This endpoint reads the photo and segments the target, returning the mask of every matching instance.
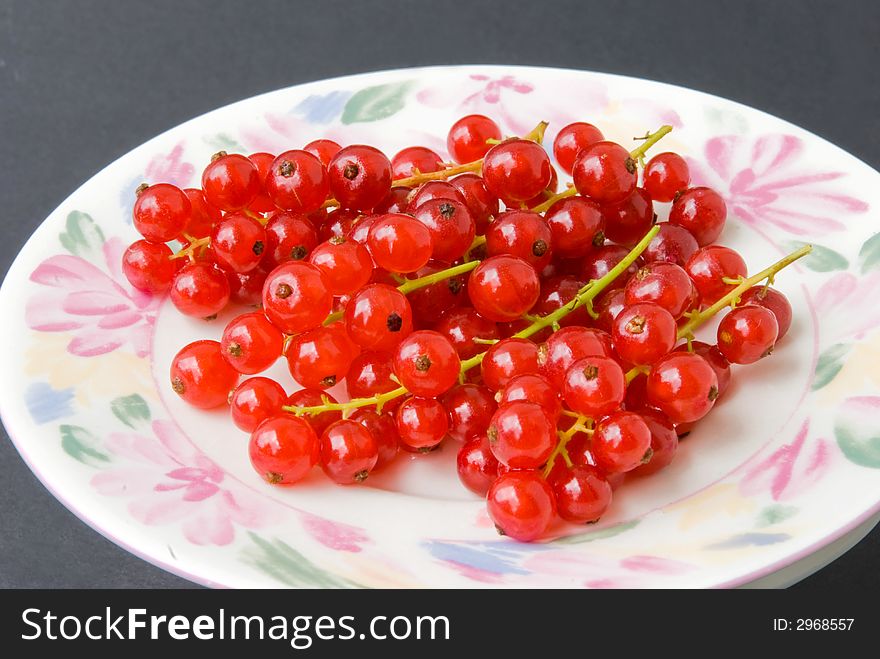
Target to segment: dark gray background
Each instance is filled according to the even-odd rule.
[[[470,0],[274,2],[246,1],[92,1],[0,0],[0,261],[4,272],[27,237],[64,198],[102,167],[154,135],[208,110],[261,92],[336,75],[414,65],[461,63],[535,64],[588,69],[639,76],[683,85],[737,100],[790,120],[836,143],[877,168],[880,164],[880,3],[875,1],[647,2],[516,0],[484,2]],[[191,585],[130,555],[79,522],[40,485],[5,438],[0,441],[0,587],[177,587]],[[835,563],[800,584],[804,588],[842,588],[875,593],[880,581],[875,561],[880,549],[880,530],[875,530],[865,541]]]

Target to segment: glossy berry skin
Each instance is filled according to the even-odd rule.
[[[138,240],[127,248],[122,259],[122,266],[124,274],[131,285],[140,290],[155,294],[162,294],[170,288],[180,262],[170,258],[173,254],[171,249],[164,243],[152,243],[145,240]]]
[[[499,214],[499,201],[497,197],[488,191],[481,176],[473,173],[466,173],[454,178],[450,182],[460,194],[475,223],[477,235],[485,235],[491,219]]]
[[[498,462],[490,450],[488,440],[484,435],[474,437],[463,444],[457,453],[457,471],[460,481],[467,489],[484,498],[497,477]]]
[[[373,262],[369,251],[361,244],[343,237],[338,237],[322,243],[313,250],[309,257],[309,262],[319,268],[323,273],[328,290],[334,295],[348,294],[361,288],[369,282],[373,272]]]
[[[651,434],[651,457],[649,462],[638,467],[633,471],[634,475],[646,476],[655,473],[668,466],[673,460],[677,451],[679,440],[673,424],[662,412],[650,408],[639,411]]]
[[[259,424],[250,437],[249,446],[249,457],[256,472],[268,483],[276,485],[289,485],[303,479],[317,462],[319,457],[318,438],[309,424],[301,418],[286,414],[282,414],[268,418]]]
[[[625,247],[619,245],[607,244],[588,253],[582,263],[580,276],[583,281],[599,280],[613,270],[628,254],[629,250]],[[609,288],[623,287],[627,281],[640,268],[640,260],[633,263],[619,276],[609,284]]]
[[[454,308],[468,303],[467,293],[465,287],[465,276],[448,278],[433,284],[412,291],[406,296],[411,306],[414,318],[422,327],[429,327],[446,312]],[[416,278],[433,274],[449,267],[438,261],[430,261],[426,266],[411,275]]]
[[[364,349],[369,350],[390,352],[413,331],[412,312],[406,296],[396,289],[385,284],[372,284],[360,290],[345,307],[345,326],[352,339]]]
[[[422,184],[417,188],[411,191],[409,197],[407,205],[406,212],[411,214],[419,207],[426,202],[437,199],[446,199],[458,201],[462,203],[465,201],[458,189],[451,182],[438,180],[436,181],[428,181]]]
[[[225,269],[237,272],[248,272],[258,266],[265,250],[267,239],[265,230],[261,223],[250,217],[241,213],[229,213],[214,227],[211,238],[211,247],[215,258],[218,264]]]
[[[712,243],[718,239],[725,225],[727,213],[726,205],[722,197],[712,189],[705,187],[695,187],[682,192],[673,203],[669,216],[669,223],[687,229],[694,237],[701,247]]]
[[[491,119],[483,115],[474,114],[463,117],[454,123],[447,134],[447,150],[454,161],[460,163],[466,163],[478,160],[484,156],[492,146],[486,142],[490,139],[500,140],[502,136],[499,126]]]
[[[455,386],[442,397],[441,401],[447,413],[449,424],[448,432],[451,437],[459,441],[466,441],[476,436],[485,434],[497,406],[493,393],[485,387],[469,383]]]
[[[266,226],[266,246],[264,261],[273,267],[288,261],[300,261],[306,259],[311,252],[318,244],[318,235],[312,222],[304,215],[279,211],[271,216]]]
[[[393,179],[400,179],[415,175],[417,171],[423,173],[435,172],[443,169],[443,160],[437,153],[427,147],[413,146],[402,149],[391,160]]]
[[[540,215],[531,211],[515,210],[502,213],[490,224],[486,234],[486,248],[489,256],[506,254],[518,257],[526,261],[539,272],[550,263],[553,255],[551,229]]]
[[[437,446],[447,434],[449,421],[444,406],[437,400],[433,398],[410,397],[398,407],[395,415],[397,427],[403,447],[412,450],[426,452]]]
[[[559,275],[543,278],[541,284],[541,292],[538,300],[535,305],[530,311],[531,315],[545,316],[573,301],[585,282],[571,275]],[[585,306],[581,306],[568,314],[559,321],[560,326],[567,326],[571,325],[586,326],[591,325],[592,321]]]
[[[492,452],[501,463],[513,469],[536,469],[546,462],[557,443],[556,426],[541,405],[527,401],[514,401],[500,406],[491,419],[487,434]]]
[[[426,226],[430,231],[433,245],[432,258],[447,262],[452,262],[462,257],[470,246],[475,236],[475,223],[464,203],[456,200],[444,199],[434,199],[422,203],[414,212],[415,218]]]
[[[357,422],[350,420],[340,420],[330,425],[322,434],[320,440],[321,467],[329,478],[339,484],[350,484],[363,482],[376,465],[378,458],[378,445],[369,430]]]
[[[353,145],[341,149],[333,158],[328,168],[330,189],[334,197],[346,208],[367,212],[381,202],[390,191],[392,180],[391,163],[381,151],[367,145]]]
[[[647,397],[650,404],[664,413],[673,424],[694,422],[706,415],[712,408],[718,395],[718,381],[715,372],[705,359],[694,353],[674,352],[657,361],[651,368],[647,382]]]
[[[296,334],[318,327],[330,312],[332,305],[332,296],[324,279],[323,273],[316,266],[298,261],[291,261],[281,265],[270,273],[265,282],[262,295],[264,312],[269,320],[285,334]]]
[[[613,353],[611,336],[600,330],[573,326],[563,328],[553,333],[543,345],[538,348],[538,363],[540,371],[561,394],[563,390],[567,371],[576,361],[588,357],[612,357]]]
[[[677,193],[686,189],[690,181],[689,167],[684,159],[676,153],[665,152],[652,157],[646,165],[643,174],[644,186],[653,200],[660,202],[671,202]]]
[[[697,288],[703,306],[709,306],[734,289],[737,284],[728,284],[723,281],[724,278],[734,279],[747,276],[747,266],[741,256],[732,249],[718,245],[710,245],[700,249],[692,255],[686,264],[685,268]]]
[[[563,393],[564,399],[569,409],[580,414],[596,419],[611,413],[620,407],[623,402],[626,391],[625,376],[620,366],[615,360],[605,357],[586,357],[573,363],[566,372]]]
[[[282,334],[265,316],[262,312],[252,312],[235,317],[226,327],[221,340],[224,358],[239,372],[245,374],[257,374],[269,368],[281,354],[284,338]]]
[[[427,330],[421,330],[412,333],[399,344],[394,355],[394,371],[403,386],[416,396],[432,397],[438,396],[451,388],[457,381],[460,368],[460,360],[454,347],[450,341],[439,333]]]
[[[343,208],[337,208],[329,212],[322,210],[313,213],[308,216],[318,229],[318,237],[319,241],[329,240],[334,237],[342,236],[346,236],[353,231],[356,224],[361,216],[359,212],[354,210]]]
[[[617,143],[609,141],[599,141],[580,151],[575,161],[572,172],[574,184],[580,194],[591,199],[600,204],[614,204],[622,201],[635,190],[637,179],[637,167],[629,152]]]
[[[773,312],[765,307],[754,305],[747,305],[730,310],[722,319],[717,330],[717,347],[729,362],[737,364],[751,364],[770,354],[776,342],[778,334],[778,323]]]
[[[677,336],[677,326],[674,318],[666,309],[654,303],[646,302],[626,306],[615,319],[612,328],[612,338],[616,353],[626,362],[638,365],[650,365],[671,351],[674,347]]]
[[[377,214],[398,213],[402,213],[407,211],[409,204],[409,199],[413,189],[403,186],[393,186],[389,191],[388,195],[373,209],[373,213]]]
[[[230,288],[230,294],[229,299],[232,303],[247,306],[259,306],[262,298],[262,290],[265,280],[268,275],[268,270],[262,265],[246,273],[227,272],[227,278]]]
[[[324,389],[334,386],[346,376],[353,360],[357,354],[357,350],[340,322],[326,327],[319,327],[296,336],[289,345],[285,353],[291,375],[298,383],[307,388]]]
[[[624,289],[617,288],[609,290],[600,295],[594,303],[594,309],[598,313],[598,317],[594,322],[595,327],[604,331],[610,334],[613,327],[613,321],[626,305]]]
[[[612,500],[612,487],[599,469],[589,466],[576,466],[570,469],[563,469],[554,473],[550,479],[559,515],[562,519],[574,523],[585,524],[597,522],[607,510]]]
[[[273,154],[262,152],[249,154],[248,159],[256,166],[261,183],[261,190],[255,198],[249,203],[249,210],[259,213],[270,213],[276,211],[276,206],[266,193],[265,189],[267,176],[270,172],[272,164],[276,158]]]
[[[318,157],[304,150],[291,150],[283,153],[275,158],[265,179],[265,186],[268,195],[275,205],[284,210],[307,214],[319,209],[328,197],[330,186],[327,170]]]
[[[390,354],[376,351],[366,351],[357,356],[352,362],[345,380],[348,394],[352,398],[366,398],[393,390],[399,386],[390,378],[393,374]]]
[[[324,166],[328,167],[333,158],[342,148],[339,144],[332,140],[326,139],[316,139],[303,147],[303,150],[317,157]]]
[[[432,329],[448,338],[455,348],[460,358],[464,360],[482,352],[486,349],[486,345],[478,343],[474,339],[481,339],[486,340],[497,339],[499,335],[496,323],[483,317],[472,308],[468,307],[460,307],[447,311]]]
[[[390,272],[401,273],[415,272],[427,264],[431,258],[434,250],[434,244],[431,230],[422,222],[409,215],[395,213],[381,216],[370,226],[367,245],[377,266]]]
[[[468,285],[468,295],[475,309],[484,317],[497,322],[505,322],[517,319],[533,307],[540,293],[540,280],[534,268],[524,260],[514,256],[502,255],[485,259],[472,271]]]
[[[530,140],[512,139],[493,146],[486,154],[483,161],[482,175],[487,189],[497,197],[515,201],[525,201],[531,199],[548,187],[552,177],[552,168],[548,155],[542,146]]]
[[[627,305],[631,305],[643,302],[653,302],[667,310],[676,320],[696,304],[698,299],[696,290],[693,283],[685,270],[675,263],[650,263],[639,269],[630,279],[625,288],[625,301]]]
[[[325,400],[334,403],[338,402],[333,396],[321,389],[304,388],[294,392],[288,396],[285,405],[295,407],[310,407],[323,405]],[[315,432],[316,436],[320,437],[326,428],[342,418],[342,413],[338,411],[325,411],[317,414],[304,415],[300,417],[306,420]]]
[[[642,188],[637,187],[629,196],[617,203],[604,205],[602,211],[605,222],[605,236],[608,240],[624,246],[633,246],[641,240],[654,224],[655,218],[653,203],[647,192]]]
[[[377,413],[374,409],[360,408],[354,411],[350,419],[359,423],[371,433],[378,447],[378,458],[374,470],[379,469],[393,461],[398,455],[400,448],[400,440],[394,415],[389,412]]]
[[[207,318],[216,314],[226,306],[230,293],[230,288],[228,280],[222,270],[207,262],[196,262],[185,266],[176,272],[170,291],[170,297],[176,308],[184,315],[201,318]]]
[[[603,418],[596,427],[591,442],[591,452],[598,467],[607,473],[619,473],[631,471],[650,459],[651,433],[641,416],[632,412],[620,411]]]
[[[556,507],[553,491],[548,483],[536,472],[522,471],[510,471],[499,477],[492,485],[487,495],[487,509],[490,517],[500,533],[520,542],[530,542],[538,539],[544,535],[555,517]]]
[[[658,232],[651,241],[642,256],[647,263],[658,262],[671,262],[683,267],[689,259],[699,248],[696,240],[685,228],[665,222],[661,224]]]
[[[564,257],[580,257],[591,250],[604,245],[604,235],[605,221],[600,206],[594,201],[580,197],[574,197],[559,200],[550,207],[545,214],[545,219],[551,230],[552,244],[555,254]]]
[[[508,338],[500,341],[489,347],[481,363],[481,372],[484,385],[494,392],[502,389],[514,376],[530,373],[538,373],[538,347],[530,340],[518,338]]]
[[[751,304],[761,306],[770,310],[777,320],[778,328],[777,342],[786,335],[791,326],[793,314],[791,305],[785,295],[775,289],[760,284],[749,289],[740,297],[740,304],[743,306]]]
[[[605,139],[600,130],[593,125],[585,122],[574,122],[562,128],[554,139],[553,148],[554,157],[562,170],[567,174],[571,175],[576,158],[583,149]]]
[[[525,401],[535,403],[541,406],[551,421],[557,421],[561,415],[562,405],[558,392],[545,377],[536,373],[527,373],[511,378],[503,388],[499,390],[497,397],[500,406],[517,401]]]
[[[203,192],[200,188],[187,188],[183,190],[190,202],[191,206],[191,211],[184,232],[196,238],[202,238],[210,235],[214,224],[218,222],[222,219],[222,214],[220,210],[209,205],[205,200]]]
[[[209,409],[227,404],[230,392],[234,389],[239,378],[239,373],[223,358],[219,341],[201,340],[190,343],[181,349],[172,360],[170,375],[171,386],[174,392],[191,405],[200,409]]]
[[[712,345],[699,341],[692,341],[690,351],[704,358],[714,371],[716,375],[718,383],[718,396],[721,397],[729,387],[732,378],[730,363],[716,345]],[[687,343],[683,343],[675,349],[678,352],[689,351]]]
[[[250,205],[261,191],[263,186],[258,170],[254,163],[246,157],[239,154],[227,154],[220,152],[205,169],[202,176],[202,187],[207,203],[223,211],[233,211],[240,210]]]
[[[133,223],[138,232],[147,240],[154,243],[164,243],[175,239],[185,228],[190,219],[192,207],[188,196],[179,188],[173,185],[165,183],[158,183],[150,186],[138,194],[133,209]]]
[[[282,413],[282,407],[285,403],[287,396],[280,384],[266,377],[254,377],[241,382],[230,395],[230,409],[233,422],[240,430],[250,433],[265,419]]]

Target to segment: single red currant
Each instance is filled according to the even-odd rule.
[[[761,306],[770,310],[776,318],[778,326],[777,342],[783,338],[791,326],[793,313],[791,305],[784,294],[768,286],[760,285],[748,289],[740,298],[740,304],[744,306],[750,304]]]
[[[239,378],[239,374],[223,357],[220,343],[216,341],[200,340],[189,344],[180,350],[172,361],[170,373],[171,386],[174,392],[190,405],[202,409],[209,409],[228,403],[229,394],[234,389]]]
[[[747,276],[747,267],[745,262],[739,254],[730,248],[718,245],[711,245],[700,249],[692,255],[686,263],[685,268],[695,285],[700,296],[701,303],[705,306],[709,306],[713,304],[736,287],[737,283],[728,283],[724,280],[736,280]]]
[[[550,479],[560,517],[570,522],[582,524],[595,523],[607,510],[612,500],[612,488],[602,472],[598,468],[587,466],[576,466],[571,469],[563,469],[551,475]]]
[[[613,324],[612,337],[615,351],[622,359],[631,364],[650,365],[671,351],[674,347],[677,335],[677,326],[674,318],[666,309],[654,303],[646,302],[626,306],[615,319]]]
[[[318,327],[330,312],[332,305],[332,295],[329,291],[322,271],[313,265],[299,261],[290,261],[279,266],[267,277],[263,290],[263,310],[269,320],[285,334],[295,334]]]
[[[555,254],[564,257],[580,257],[591,250],[603,246],[605,238],[605,221],[600,206],[594,201],[580,197],[570,197],[556,202],[546,211],[545,218],[551,232],[551,241]]]
[[[414,175],[439,171],[444,167],[442,158],[435,152],[427,147],[417,146],[412,146],[399,151],[391,160],[393,179],[400,179],[410,177]]]
[[[513,469],[535,469],[546,463],[557,443],[556,424],[548,415],[542,406],[534,402],[518,400],[500,406],[491,419],[487,434],[492,452],[499,461]]]
[[[576,122],[563,127],[556,136],[553,145],[553,152],[558,164],[566,174],[571,175],[576,158],[583,149],[605,139],[600,130],[591,124],[584,122]]]
[[[652,157],[645,166],[643,178],[645,187],[653,200],[660,202],[671,202],[677,193],[686,189],[690,181],[689,167],[684,159],[676,153],[665,152]]]
[[[378,445],[369,430],[359,423],[351,420],[340,420],[330,425],[321,435],[320,444],[321,466],[325,473],[335,482],[341,484],[361,483],[365,480],[378,462]]]
[[[400,343],[396,350],[394,358],[394,372],[404,387],[417,396],[431,397],[440,395],[452,387],[457,381],[460,369],[460,360],[454,347],[448,339],[437,332],[423,330],[412,333]]]
[[[272,215],[266,226],[266,238],[265,261],[273,267],[288,261],[300,261],[306,259],[309,254],[318,244],[318,237],[314,225],[306,216],[297,214],[280,211]]]
[[[236,304],[247,306],[259,306],[262,298],[262,290],[266,279],[268,275],[268,270],[262,265],[246,273],[226,272],[230,288],[230,295],[229,300]]]
[[[596,328],[600,329],[610,334],[613,327],[613,321],[626,305],[624,289],[617,288],[605,291],[594,303],[594,308],[598,316],[594,322]]]
[[[776,342],[778,334],[778,323],[772,311],[766,307],[755,305],[746,305],[732,310],[722,318],[717,331],[717,344],[720,351],[729,362],[739,364],[751,364],[770,354]]]
[[[468,307],[458,307],[445,312],[433,329],[448,338],[455,348],[461,359],[467,359],[485,351],[486,346],[476,341],[478,339],[486,341],[497,339],[499,335],[496,323],[483,317],[472,308]]]
[[[396,213],[380,216],[370,227],[367,244],[374,260],[378,266],[390,272],[401,273],[415,272],[427,264],[434,250],[434,244],[431,230],[422,222],[409,215]]]
[[[392,380],[393,372],[391,365],[391,355],[382,352],[366,351],[357,356],[352,363],[345,381],[348,393],[351,398],[366,398],[393,390],[399,386]]]
[[[639,242],[651,228],[656,219],[651,198],[645,190],[637,187],[630,195],[623,200],[614,204],[608,204],[602,207],[602,211],[605,222],[605,237],[609,240],[624,246],[632,246]]]
[[[492,391],[497,391],[501,389],[515,376],[529,373],[538,373],[538,348],[533,342],[526,339],[514,338],[508,338],[500,341],[489,348],[481,363],[481,371],[484,384]]]
[[[428,181],[422,184],[417,188],[410,192],[406,209],[406,212],[412,214],[418,207],[427,202],[436,199],[445,199],[457,201],[461,203],[465,202],[464,198],[456,187],[449,181]]]
[[[488,117],[474,114],[462,117],[451,127],[447,136],[447,150],[454,161],[460,163],[466,163],[478,160],[484,156],[492,146],[486,142],[490,139],[500,140],[502,136],[499,126]]]
[[[182,314],[193,317],[206,318],[213,316],[223,309],[229,300],[230,288],[227,277],[222,270],[210,263],[204,262],[196,262],[185,266],[177,271],[171,286],[170,295],[172,301],[175,306]]]
[[[227,154],[222,151],[215,155],[211,162],[204,171],[202,177],[202,187],[207,203],[223,211],[231,211],[240,210],[250,205],[261,191],[263,186],[258,169],[252,161],[240,154]]]
[[[549,484],[536,472],[524,471],[510,471],[499,477],[492,485],[487,495],[487,506],[489,515],[498,530],[501,534],[522,542],[532,542],[545,534],[556,514],[556,505],[553,492]]]
[[[540,293],[540,282],[537,272],[529,263],[517,257],[505,255],[491,257],[483,261],[472,271],[468,286],[468,295],[475,309],[484,317],[497,322],[503,322],[515,320],[534,306]]]
[[[466,173],[454,178],[450,182],[460,194],[470,213],[475,223],[477,235],[485,235],[491,221],[499,212],[499,199],[488,191],[481,176],[473,173]]]
[[[648,408],[640,411],[640,415],[651,433],[651,450],[652,454],[649,462],[638,467],[632,472],[636,475],[649,475],[657,472],[669,465],[674,459],[678,446],[678,436],[672,423],[662,412]]]
[[[714,370],[704,358],[694,353],[682,352],[673,352],[654,363],[648,375],[647,386],[648,403],[662,411],[674,424],[694,422],[706,415],[714,405],[718,395],[718,380]]]
[[[330,186],[327,170],[318,157],[306,151],[300,150],[291,150],[280,154],[273,162],[266,178],[266,191],[275,205],[284,210],[307,214],[319,209],[326,200],[329,192]]]
[[[341,322],[325,327],[319,327],[294,337],[285,353],[291,374],[298,383],[307,388],[324,389],[334,386],[346,376],[353,360],[358,353],[356,347],[348,336]]]
[[[180,260],[172,260],[172,250],[166,245],[162,243],[152,243],[145,240],[138,240],[127,248],[123,256],[122,263],[123,271],[130,284],[140,290],[156,294],[164,293],[170,288],[175,274],[181,264]]]
[[[591,452],[599,468],[609,473],[628,472],[649,461],[651,456],[651,435],[650,430],[641,416],[632,412],[620,411],[603,418],[597,425],[591,440]]]
[[[245,214],[235,212],[226,214],[224,218],[214,226],[211,239],[211,246],[215,258],[218,264],[225,269],[237,272],[249,272],[258,266],[264,253],[267,241],[266,231],[261,223]]]
[[[397,408],[396,415],[396,422],[401,442],[405,448],[422,452],[428,452],[438,445],[447,434],[449,421],[444,406],[437,400],[432,398],[410,397]]]
[[[390,191],[392,180],[391,163],[382,152],[372,147],[363,145],[353,145],[341,149],[333,158],[328,168],[330,188],[335,198],[346,208],[367,212],[381,202]]]
[[[412,312],[406,296],[393,287],[383,284],[371,284],[358,292],[345,307],[345,322],[346,328],[353,340],[364,349],[382,351],[391,351],[413,331]]]
[[[191,206],[191,211],[189,219],[184,230],[185,233],[196,238],[201,238],[209,236],[214,225],[222,219],[222,214],[220,210],[208,204],[205,199],[203,192],[200,188],[187,188],[183,190],[190,202]]]
[[[317,157],[327,169],[334,156],[340,151],[342,147],[334,141],[327,139],[316,139],[303,147],[303,150]]]
[[[457,472],[460,480],[465,487],[476,494],[484,497],[497,477],[499,463],[490,450],[488,440],[485,435],[474,437],[463,444],[457,453]]]
[[[151,243],[163,243],[173,240],[184,231],[191,216],[192,206],[188,197],[180,188],[165,182],[149,186],[138,193],[133,209],[133,226]]]
[[[676,264],[659,262],[649,264],[639,269],[630,279],[625,288],[625,301],[628,306],[642,302],[653,302],[667,310],[674,318],[678,319],[698,302],[698,297],[695,286],[685,270]]]
[[[632,193],[637,184],[637,164],[626,149],[619,144],[609,141],[599,141],[581,150],[574,163],[572,173],[574,184],[580,194],[590,198],[600,204],[612,204],[622,201]]]
[[[538,363],[541,374],[545,376],[558,391],[563,391],[566,374],[571,365],[581,359],[588,357],[613,357],[612,337],[607,333],[600,330],[575,326],[563,328],[553,333],[545,343],[538,348]]]
[[[294,392],[288,396],[285,405],[289,407],[316,407],[331,403],[338,403],[337,399],[323,390],[315,388],[306,388]],[[341,411],[328,410],[313,414],[301,415],[313,429],[317,437],[321,436],[326,428],[342,418]]]
[[[421,204],[414,212],[414,216],[430,230],[433,244],[432,257],[444,262],[452,262],[462,257],[473,242],[475,231],[475,224],[465,204],[456,200],[444,199],[434,199]]]
[[[433,325],[443,314],[452,309],[468,303],[467,294],[465,288],[465,274],[455,277],[451,277],[412,291],[407,296],[415,319],[425,326]],[[430,261],[426,266],[414,273],[413,277],[424,277],[438,272],[448,267],[440,262]]]
[[[562,404],[558,392],[545,377],[536,373],[526,373],[511,378],[503,388],[499,390],[496,396],[500,406],[516,401],[524,401],[536,403],[542,407],[551,421],[558,421],[562,411]]]
[[[325,281],[328,288],[333,295],[342,295],[356,291],[368,283],[373,273],[373,263],[370,253],[363,244],[341,237],[336,237],[317,246],[310,255],[309,261],[323,272]]]
[[[696,187],[687,190],[680,194],[673,203],[669,216],[669,223],[687,229],[694,237],[700,246],[705,246],[717,240],[724,228],[727,212],[724,200],[718,193],[708,187]]]
[[[731,380],[731,372],[730,363],[716,345],[712,345],[699,341],[691,341],[690,348],[686,342],[676,348],[676,352],[692,352],[704,358],[709,364],[715,372],[718,382],[718,397],[721,397],[729,387]]]
[[[491,224],[486,233],[486,246],[488,255],[493,256],[506,254],[521,258],[540,271],[550,263],[553,255],[552,246],[552,233],[550,227],[539,214],[529,211],[514,210],[502,213]]]
[[[241,430],[250,433],[265,419],[282,413],[282,408],[286,400],[286,394],[280,384],[266,377],[253,377],[242,382],[230,395],[230,409],[233,422]]]
[[[586,254],[581,264],[581,270],[579,275],[583,281],[591,281],[603,278],[615,268],[629,253],[628,248],[618,245],[608,244]],[[634,263],[630,264],[625,271],[609,284],[607,288],[624,287],[629,278],[640,268],[641,260],[637,259]]]
[[[605,357],[594,356],[581,359],[573,363],[566,372],[563,396],[567,405],[573,411],[592,418],[598,418],[611,413],[621,406],[626,390],[626,384],[623,370],[615,360]]]
[[[270,484],[281,485],[292,484],[304,478],[316,463],[319,455],[318,438],[308,423],[301,418],[285,414],[268,417],[252,432],[249,444],[249,457],[254,468],[261,477]]]
[[[491,391],[485,387],[473,384],[463,384],[454,387],[442,396],[442,402],[447,412],[449,424],[448,432],[451,437],[459,441],[466,441],[476,436],[485,434],[497,406],[495,399]]]
[[[572,302],[586,283],[571,275],[558,275],[544,278],[541,285],[541,292],[539,298],[534,307],[530,310],[530,314],[543,317]],[[592,321],[587,310],[586,306],[580,306],[559,321],[560,326],[567,326],[571,325],[582,326],[591,325]]]
[[[269,368],[281,354],[284,338],[281,332],[260,312],[252,312],[238,316],[226,326],[221,341],[224,358],[239,372],[245,374],[256,374]]]
[[[642,256],[646,262],[672,262],[684,268],[688,260],[699,248],[696,239],[685,229],[679,226],[666,223],[659,224],[659,230],[643,253]]]
[[[526,201],[537,195],[549,185],[552,177],[552,167],[548,156],[543,147],[533,141],[521,139],[510,139],[494,146],[487,152],[483,160],[482,175],[487,189],[497,197],[515,201]]]

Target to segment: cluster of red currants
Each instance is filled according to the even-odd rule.
[[[783,295],[762,282],[799,255],[751,279],[736,251],[713,243],[723,230],[727,211],[720,195],[706,187],[691,187],[687,162],[675,153],[661,153],[645,163],[645,151],[671,129],[664,127],[631,153],[586,122],[563,127],[552,145],[557,164],[574,182],[558,193],[557,172],[541,143],[546,123],[523,138],[504,139],[495,121],[474,114],[458,120],[446,138],[451,164],[429,148],[409,146],[390,160],[374,147],[321,140],[277,156],[217,154],[204,171],[201,189],[181,190],[164,182],[139,188],[133,223],[144,238],[129,246],[122,263],[129,281],[140,290],[166,293],[182,314],[209,318],[232,302],[262,307],[232,319],[218,341],[200,340],[185,346],[172,361],[171,386],[186,402],[203,409],[229,405],[235,426],[250,434],[249,453],[254,468],[267,482],[287,485],[302,479],[317,463],[336,483],[357,483],[404,451],[433,451],[448,437],[459,443],[457,470],[463,485],[488,499],[488,512],[500,531],[523,542],[543,537],[557,518],[582,524],[598,521],[626,474],[649,475],[672,462],[680,436],[710,411],[730,382],[730,363],[749,364],[768,354],[790,326],[792,309]],[[283,355],[300,390],[288,395],[280,383],[259,375]],[[695,327],[728,305],[713,345],[693,340]],[[338,402],[325,390],[344,381],[350,401]],[[668,221],[658,224],[654,205],[670,203]],[[176,253],[166,243],[181,242]]]

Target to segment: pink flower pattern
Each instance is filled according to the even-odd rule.
[[[880,327],[880,305],[863,303],[867,300],[880,300],[880,271],[875,270],[860,277],[848,272],[837,273],[823,284],[816,294],[815,301],[816,311],[823,319],[821,338],[824,346],[848,340],[861,340],[871,331]]]
[[[104,354],[129,344],[139,357],[148,356],[150,349],[150,337],[159,299],[130,286],[121,271],[121,259],[124,249],[119,238],[107,240],[102,249],[107,269],[107,273],[80,257],[71,255],[55,255],[42,262],[32,273],[30,280],[46,288],[28,299],[25,316],[28,327],[42,332],[73,332],[74,336],[67,346],[68,351],[76,356],[89,357]]]
[[[713,137],[704,146],[705,165],[699,160],[688,158],[693,184],[709,186],[719,191],[727,202],[729,214],[762,231],[770,226],[795,235],[820,235],[826,232],[841,231],[847,227],[837,216],[868,211],[868,204],[852,196],[838,192],[829,184],[842,178],[843,172],[810,170],[801,161],[803,142],[793,135],[769,134],[755,138],[739,135]]]
[[[131,499],[128,508],[131,515],[141,523],[152,526],[180,524],[185,538],[195,545],[227,545],[234,541],[236,527],[258,529],[278,519],[281,514],[278,507],[236,483],[228,481],[224,471],[187,441],[177,426],[169,421],[153,421],[152,426],[153,436],[131,433],[113,433],[106,439],[106,447],[113,455],[116,462],[124,461],[125,465],[108,469],[92,477],[91,484],[100,494]]]

